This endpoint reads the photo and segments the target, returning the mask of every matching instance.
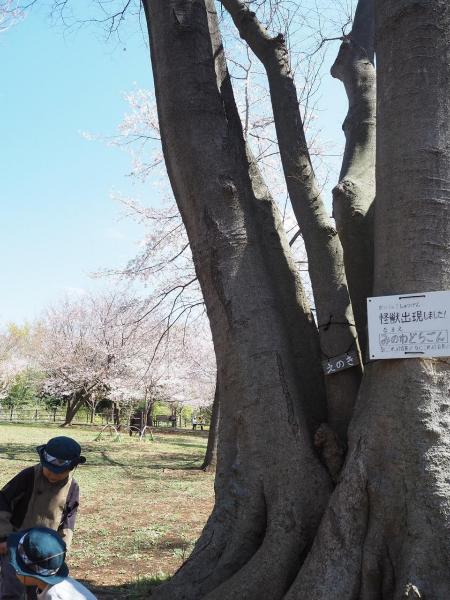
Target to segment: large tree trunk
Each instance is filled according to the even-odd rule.
[[[345,470],[326,512],[312,550],[287,598],[291,600],[310,599],[367,600],[413,598],[442,600],[450,595],[450,508],[449,361],[437,359],[406,359],[375,362],[367,368],[350,437],[350,451]],[[450,288],[449,206],[450,197],[450,9],[447,1],[384,0],[377,5],[378,100],[377,187],[375,238],[375,295],[436,291]]]
[[[284,175],[292,206],[303,237],[308,258],[308,267],[316,307],[322,356],[323,360],[343,355],[351,351],[359,355],[359,344],[347,284],[342,246],[336,230],[326,210],[311,162],[302,121],[296,89],[289,62],[289,55],[283,35],[271,37],[251,10],[240,0],[223,0],[223,4],[231,15],[242,38],[246,41],[264,66],[267,74],[273,112]],[[348,427],[361,380],[362,369],[359,365],[326,376],[328,423],[346,441]]]
[[[157,598],[259,599],[262,585],[270,598],[279,598],[291,582],[312,540],[330,491],[330,479],[314,453],[310,435],[324,419],[324,392],[317,335],[281,225],[281,220],[250,156],[246,152],[242,130],[224,63],[213,3],[188,0],[150,0],[144,2],[150,31],[151,51],[164,153],[174,193],[187,230],[210,321],[219,374],[221,410],[215,508],[189,560],[169,584],[156,591]]]
[[[332,483],[312,450],[311,433],[324,418],[317,335],[304,300],[275,207],[246,148],[223,59],[214,10],[211,0],[147,0],[144,4],[150,32],[152,58],[164,152],[175,196],[186,226],[211,325],[219,375],[221,410],[215,508],[190,558],[173,579],[153,592],[157,600],[307,600],[399,600],[403,598],[446,599],[450,588],[450,504],[449,361],[412,359],[374,362],[366,370],[349,436],[349,451],[345,468],[325,510]],[[448,289],[450,283],[449,212],[450,194],[450,9],[446,0],[377,0],[379,92],[377,184],[375,231],[375,295]]]

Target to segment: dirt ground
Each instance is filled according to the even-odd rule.
[[[146,597],[149,588],[170,576],[188,556],[211,510],[213,502],[213,476],[199,470],[207,443],[207,432],[195,432],[183,430],[177,432],[161,430],[154,434],[153,440],[139,441],[126,435],[115,436],[105,435],[97,439],[98,431],[86,428],[73,428],[68,431],[50,427],[0,424],[0,487],[22,469],[36,462],[35,446],[56,435],[71,435],[81,444],[88,463],[77,469],[75,476],[80,485],[81,499],[73,545],[68,560],[71,575],[84,582],[101,599],[140,599]]]

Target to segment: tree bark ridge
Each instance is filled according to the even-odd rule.
[[[272,38],[260,23],[255,14],[239,0],[223,0],[222,4],[229,12],[240,34],[263,64],[267,74],[280,154],[289,195],[303,238],[308,257],[308,264],[319,324],[319,333],[323,360],[354,350],[359,354],[359,346],[352,308],[347,286],[341,242],[325,208],[311,162],[304,131],[294,80],[290,69],[288,52],[282,34]],[[361,379],[362,367],[358,366],[326,377],[328,408],[328,422],[344,441]]]
[[[349,435],[350,449],[343,473],[322,521],[311,552],[287,596],[288,600],[326,600],[334,593],[341,600],[398,600],[413,596],[436,600],[445,599],[450,588],[450,436],[448,428],[450,373],[448,359],[405,359],[376,362],[367,366]],[[376,234],[375,239],[375,295],[384,295],[448,289],[450,285],[449,207],[450,203],[450,106],[447,100],[450,94],[450,8],[447,2],[416,2],[412,0],[385,0],[377,4],[378,101]],[[367,496],[356,516],[352,513],[352,498]],[[401,239],[401,252],[392,252],[393,239]],[[348,566],[344,573],[336,556],[344,556]],[[343,523],[344,537],[334,525],[337,517]],[[348,544],[349,532],[356,534],[353,541]],[[427,86],[423,85],[423,73],[427,76]]]
[[[215,508],[189,560],[170,582],[156,591],[156,598],[199,600],[228,580],[240,581],[239,571],[249,562],[266,561],[276,544],[278,553],[288,555],[294,539],[298,550],[292,560],[297,571],[304,550],[310,546],[332,486],[312,447],[311,435],[325,417],[323,378],[320,368],[317,332],[292,259],[277,210],[247,150],[224,63],[213,3],[188,0],[149,0],[144,3],[148,19],[159,116],[165,157],[174,193],[188,233],[197,274],[203,292],[211,326],[219,376],[221,410]],[[273,563],[273,598],[281,597],[279,581],[285,567]],[[248,598],[256,598],[260,591],[257,578],[248,581]],[[229,594],[238,594],[236,584],[226,583]],[[279,530],[290,531],[284,540]]]
[[[374,64],[374,0],[359,0],[351,33],[343,40],[336,60],[331,70],[332,76],[341,80],[345,87],[349,103],[349,109],[343,127],[346,138],[346,143],[341,171],[338,184],[333,191],[333,213],[344,251],[345,268],[362,352],[366,357],[367,344],[366,298],[372,294],[373,284],[373,203],[375,195],[376,84],[376,76]]]

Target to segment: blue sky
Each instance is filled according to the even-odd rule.
[[[0,59],[2,66],[0,85],[0,205],[1,209],[0,264],[1,295],[0,302],[0,321],[32,319],[44,305],[57,299],[67,291],[90,288],[100,285],[89,277],[89,273],[103,267],[119,265],[132,256],[142,232],[137,226],[121,219],[117,205],[109,197],[114,189],[143,196],[146,192],[126,176],[130,168],[129,156],[118,149],[84,139],[80,133],[86,131],[109,135],[113,134],[127,109],[122,94],[136,86],[151,87],[152,81],[148,50],[139,31],[120,45],[114,40],[108,44],[100,31],[87,28],[68,34],[59,27],[51,26],[44,12],[33,10],[24,21],[0,36]]]
[[[2,289],[0,300],[0,322],[30,320],[37,316],[45,305],[55,301],[65,294],[106,285],[90,278],[90,273],[101,268],[119,266],[135,253],[142,231],[136,224],[120,219],[119,207],[109,198],[114,190],[151,202],[150,187],[134,183],[129,179],[130,159],[126,153],[102,143],[85,140],[80,132],[86,131],[106,135],[113,134],[128,108],[122,94],[134,88],[151,88],[152,80],[148,48],[139,29],[132,35],[125,34],[120,44],[116,38],[107,43],[101,31],[88,27],[69,33],[51,24],[43,11],[33,10],[24,21],[0,36],[0,60],[2,67],[0,78],[0,211],[1,218],[0,253],[0,278]],[[325,137],[340,142],[340,124],[345,114],[345,98],[339,83],[328,78],[323,95],[334,100],[320,116]]]

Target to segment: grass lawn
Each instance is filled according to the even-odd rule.
[[[203,458],[207,439],[207,432],[159,432],[154,435],[154,441],[142,441],[122,434],[118,442],[107,434],[96,441],[98,430],[79,428],[64,430],[51,426],[0,424],[0,488],[22,469],[37,462],[36,446],[57,435],[70,435],[81,444],[87,463],[77,469],[75,476],[80,485],[81,499],[72,549],[68,561],[72,576],[85,582],[100,599],[142,599],[150,585],[172,574],[188,556],[211,510],[213,502],[213,477],[198,470]]]

